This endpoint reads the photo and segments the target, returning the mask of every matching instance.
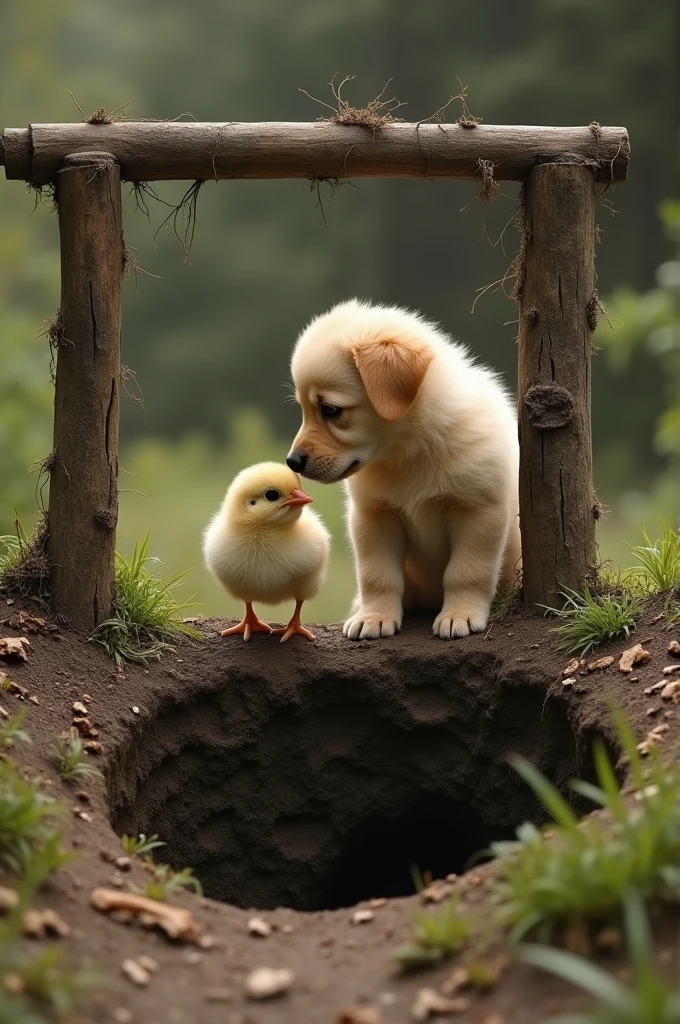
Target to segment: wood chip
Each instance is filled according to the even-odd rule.
[[[427,1021],[431,1016],[455,1014],[466,1012],[470,1005],[470,1000],[466,998],[449,999],[432,988],[422,988],[418,992],[411,1008],[411,1018],[416,1021]]]
[[[451,885],[441,880],[436,880],[432,882],[421,891],[421,898],[424,903],[439,903],[450,896],[452,892]]]
[[[127,959],[122,962],[121,969],[123,974],[138,987],[146,987],[151,979],[151,974],[134,959]]]
[[[77,701],[73,703],[72,708],[74,715],[81,716],[88,716],[88,710],[84,703]]]
[[[13,909],[18,905],[19,899],[18,894],[13,890],[0,885],[0,912],[5,912]]]
[[[607,669],[613,664],[615,660],[613,656],[605,656],[589,663],[586,668],[586,671],[590,673],[596,671],[601,671]]]
[[[367,923],[373,920],[374,916],[373,911],[366,909],[359,909],[352,914],[351,921],[352,924],[357,925]]]
[[[77,717],[79,716],[73,718],[73,723],[82,737],[90,739],[97,739],[99,735],[99,731],[94,727],[90,719],[86,717]]]
[[[40,939],[44,938],[48,935],[54,935],[65,938],[71,935],[71,928],[56,912],[50,909],[41,910],[35,909],[30,909],[23,915],[22,931],[25,936]]]
[[[185,909],[176,907],[135,894],[120,892],[103,888],[97,888],[92,891],[90,899],[92,906],[103,913],[122,912],[139,918],[140,922],[149,927],[158,927],[171,938],[188,941],[195,941],[199,935],[199,928],[191,912]]]
[[[267,967],[259,967],[250,972],[245,981],[245,991],[248,998],[255,1000],[263,1000],[282,995],[288,992],[294,981],[293,972],[285,968],[275,969]]]
[[[96,740],[87,740],[83,745],[84,749],[89,753],[96,754],[101,754],[103,748],[100,742]]]
[[[666,680],[662,680],[649,687],[645,688],[644,694],[648,696],[657,692],[662,689],[667,685],[668,685]]]
[[[572,677],[567,677],[562,682],[562,687],[569,688],[573,687],[576,682],[576,679]]]
[[[27,649],[30,645],[30,641],[25,637],[17,638],[11,636],[6,638],[0,638],[0,657],[9,660],[27,661]]]
[[[652,655],[638,643],[632,647],[623,652],[619,660],[619,670],[624,673],[630,673],[634,665],[645,663],[651,660]]]
[[[661,692],[661,698],[665,700],[673,700],[674,704],[680,702],[680,679],[667,683]]]
[[[646,756],[652,747],[663,742],[666,733],[669,731],[670,727],[668,723],[663,723],[658,725],[647,734],[646,738],[637,745],[637,750],[642,756]]]
[[[259,917],[254,917],[249,919],[247,926],[248,931],[251,935],[264,938],[271,936],[272,929],[271,925],[266,921]]]
[[[662,674],[667,675],[680,674],[680,665],[672,665],[662,668]]]
[[[386,898],[376,898],[369,901],[369,907],[374,910],[376,909],[380,909],[386,905],[387,905],[388,901]]]
[[[349,1006],[342,1009],[336,1019],[336,1024],[383,1024],[384,1019],[378,1009],[369,1005],[361,1006]]]
[[[680,658],[680,642],[677,640],[672,640],[669,645],[668,650],[668,654],[674,657]]]
[[[28,690],[19,684],[11,680],[8,680],[5,685],[8,692],[16,694],[20,699],[25,700],[28,696]]]
[[[561,673],[564,678],[573,676],[577,673],[583,662],[577,658],[572,658],[568,663]]]

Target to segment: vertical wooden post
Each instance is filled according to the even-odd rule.
[[[580,589],[595,560],[595,518],[592,480],[591,401],[591,334],[597,320],[594,261],[594,178],[591,169],[582,165],[553,163],[536,166],[527,177],[525,199],[524,261],[519,270],[519,376],[520,518],[523,554],[523,597],[525,606],[554,605],[565,588]]]
[[[52,562],[52,598],[54,610],[68,618],[73,627],[88,632],[111,613],[118,500],[117,492],[122,268],[123,256],[120,169],[114,157],[106,153],[81,153],[67,157],[58,175],[57,192],[61,249],[61,303],[57,353],[53,459],[51,468],[48,551]]]

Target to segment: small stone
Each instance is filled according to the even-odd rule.
[[[426,1021],[432,1016],[444,1014],[466,1013],[470,1005],[470,1000],[466,998],[449,999],[442,995],[432,988],[423,988],[418,991],[411,1009],[411,1018],[416,1021]]]
[[[591,673],[595,671],[601,671],[607,669],[613,664],[615,660],[613,656],[606,656],[591,662],[587,665],[586,670],[587,672]]]
[[[668,654],[674,657],[680,658],[680,642],[677,640],[672,640],[669,645],[668,650]]]
[[[195,950],[187,950],[184,955],[184,960],[192,966],[202,962],[203,958],[203,954]]]
[[[347,1006],[340,1011],[336,1019],[336,1024],[383,1024],[384,1019],[380,1013],[375,1007],[368,1005],[362,1006]]]
[[[292,934],[294,930],[293,926],[289,924],[287,924],[282,926],[281,930],[283,934]]]
[[[115,871],[111,876],[109,880],[110,885],[116,888],[123,888],[125,884],[125,881],[122,875]]]
[[[652,717],[659,713],[660,709],[661,708],[652,706],[645,711],[646,717]]]
[[[72,710],[75,715],[82,716],[88,716],[88,710],[84,703],[77,701],[72,704]]]
[[[248,998],[255,1000],[262,1000],[282,995],[289,991],[293,983],[294,977],[293,973],[287,969],[275,969],[267,967],[260,967],[250,972],[245,981],[245,991]]]
[[[123,1007],[118,1007],[114,1009],[112,1014],[115,1024],[132,1024],[133,1020],[133,1015],[131,1011]]]
[[[153,958],[146,955],[139,955],[136,962],[145,970],[149,973],[152,974],[156,973],[159,969],[159,963]]]
[[[30,641],[25,637],[18,638],[12,637],[0,638],[0,657],[9,660],[27,661],[27,649],[30,645]]]
[[[249,919],[247,926],[248,931],[251,935],[263,938],[270,937],[272,930],[271,924],[259,917],[254,917]]]
[[[643,649],[641,644],[637,644],[623,652],[619,660],[619,671],[626,673],[630,673],[634,665],[645,663],[651,660],[652,656],[649,651]]]
[[[146,987],[151,979],[151,974],[134,959],[127,959],[122,962],[121,969],[123,974],[138,987]]]
[[[131,857],[123,855],[115,858],[114,863],[116,867],[121,871],[128,871],[131,869],[132,861]]]
[[[31,703],[35,705],[39,705],[41,703],[40,702],[37,696],[34,695],[30,695],[28,699]]]
[[[197,941],[200,948],[204,950],[209,950],[214,948],[219,944],[217,939],[213,934],[205,933],[200,935]]]
[[[352,914],[351,923],[355,925],[365,924],[373,920],[374,916],[373,911],[366,909],[359,909]]]
[[[665,685],[661,692],[661,698],[665,700],[672,700],[676,704],[680,698],[680,679],[670,682]]]
[[[0,912],[5,912],[14,908],[18,905],[19,899],[17,893],[13,890],[0,885]]]
[[[87,694],[83,694],[82,698],[83,702],[87,703],[92,701],[93,699],[90,695],[86,693]]]
[[[74,807],[72,810],[73,815],[78,818],[88,823],[92,821],[92,815],[78,807]]]
[[[204,991],[205,1000],[209,1002],[220,1003],[229,1002],[233,998],[233,994],[231,990],[227,988],[211,988]]]
[[[97,754],[101,754],[103,748],[100,742],[96,740],[88,740],[83,743],[84,748],[88,753]]]
[[[562,681],[562,687],[569,688],[573,687],[576,682],[576,679],[572,677],[568,677]]]
[[[672,665],[662,668],[662,674],[665,675],[680,674],[680,665]]]
[[[649,687],[645,688],[644,694],[648,696],[653,694],[664,688],[667,684],[666,680],[662,680]]]
[[[438,903],[450,896],[452,891],[450,885],[440,880],[436,880],[432,882],[421,891],[421,898],[424,903]]]
[[[138,706],[133,706],[131,710],[135,715],[139,715],[140,714],[140,710]]]
[[[386,905],[387,905],[388,901],[386,898],[377,898],[369,900],[369,907],[372,909],[380,909]]]

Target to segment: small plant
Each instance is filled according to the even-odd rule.
[[[652,542],[644,528],[642,532],[644,544],[630,547],[637,559],[639,564],[625,571],[627,576],[640,581],[647,593],[655,593],[668,591],[680,586],[680,534],[668,526],[662,526],[662,537]]]
[[[193,891],[197,895],[202,896],[203,892],[200,881],[194,876],[193,869],[185,868],[175,873],[167,864],[154,865],[152,877],[144,888],[144,896],[159,901],[166,901],[174,893],[181,890]]]
[[[16,873],[24,871],[38,852],[58,836],[55,826],[55,819],[64,812],[62,806],[43,793],[35,783],[24,780],[13,762],[6,760],[0,762],[0,862]],[[69,859],[70,855],[62,851],[58,856],[59,845],[57,841],[51,847],[55,859],[54,870]]]
[[[54,748],[59,774],[62,780],[69,781],[81,778],[100,776],[101,772],[95,767],[87,762],[87,752],[84,747],[81,737],[76,735],[64,740],[60,739],[55,742]]]
[[[624,906],[627,943],[630,953],[633,971],[633,986],[629,988],[600,968],[579,956],[564,950],[534,945],[520,947],[519,957],[524,962],[558,976],[586,992],[598,1001],[592,1011],[577,1015],[552,1019],[552,1024],[618,1024],[676,1024],[680,1019],[680,994],[665,983],[655,967],[650,932],[642,901],[637,893],[632,892],[626,895]]]
[[[5,997],[10,1014],[6,1017],[0,1016],[0,1020],[18,1024],[45,1024],[49,1021],[71,1019],[87,991],[103,980],[100,973],[90,969],[70,969],[62,965],[62,951],[57,947],[48,948],[33,957],[21,951],[18,945],[12,942],[0,956],[0,972],[4,977],[6,986],[9,977],[11,993]],[[0,1015],[4,1005],[0,1001]]]
[[[631,592],[596,594],[587,585],[582,594],[572,590],[564,590],[565,605],[561,608],[543,606],[548,613],[556,617],[560,623],[549,630],[557,637],[557,648],[567,654],[585,654],[601,643],[624,635],[628,638],[635,625],[635,621],[641,611],[641,599]]]
[[[125,835],[121,836],[121,844],[125,853],[130,856],[146,856],[153,850],[167,844],[159,840],[157,835],[153,835],[148,837],[143,833],[136,837]]]
[[[8,719],[0,728],[0,751],[11,749],[15,744],[19,743],[30,744],[31,740],[29,736],[23,728],[26,712],[24,708]]]
[[[187,572],[182,573],[165,583],[147,568],[150,562],[157,561],[148,555],[149,533],[141,543],[137,542],[129,559],[116,552],[115,589],[115,616],[99,624],[91,638],[102,645],[119,667],[128,662],[145,665],[152,660],[158,660],[164,651],[173,650],[171,641],[183,636],[199,637],[198,633],[182,621],[182,613],[191,606],[191,602],[177,603],[173,592]]]
[[[646,899],[680,896],[680,765],[664,765],[654,749],[645,763],[640,756],[633,734],[619,711],[615,716],[618,734],[629,761],[633,788],[632,800],[623,797],[604,745],[598,741],[593,749],[598,786],[575,781],[572,788],[607,811],[608,820],[592,817],[580,823],[566,800],[539,771],[519,757],[512,763],[551,815],[548,837],[531,824],[523,824],[517,831],[517,841],[493,843],[492,851],[498,859],[495,889],[503,919],[514,928],[515,938],[537,929],[548,936],[555,925],[606,920],[620,910],[627,892],[634,888]]]
[[[49,596],[50,566],[46,550],[48,534],[46,517],[42,515],[32,536],[28,537],[17,518],[16,523],[16,535],[0,535],[0,587],[8,593],[32,598],[43,604]]]
[[[442,910],[435,912],[419,911],[414,916],[411,941],[398,947],[394,952],[394,956],[404,970],[413,970],[433,965],[461,948],[470,935],[472,924],[470,916],[461,911],[458,895],[454,893],[446,902]]]
[[[513,610],[517,605],[519,601],[521,591],[519,586],[515,585],[506,585],[498,588],[493,600],[491,608],[491,620],[497,621],[503,618]]]

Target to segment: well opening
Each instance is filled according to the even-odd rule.
[[[112,824],[118,833],[157,833],[168,845],[158,853],[174,867],[193,866],[209,897],[239,906],[266,909],[282,906],[309,911],[349,906],[369,897],[409,895],[414,891],[412,866],[437,878],[466,869],[471,857],[494,840],[510,838],[522,820],[542,821],[546,817],[523,781],[507,764],[508,755],[519,752],[542,770],[565,794],[573,777],[592,779],[592,732],[583,730],[561,695],[547,697],[544,685],[514,678],[500,678],[497,658],[477,655],[446,666],[400,659],[369,678],[326,670],[291,685],[257,673],[255,666],[209,682],[189,699],[166,701],[121,744],[110,764],[109,785]]]

